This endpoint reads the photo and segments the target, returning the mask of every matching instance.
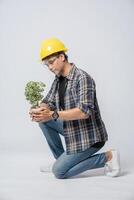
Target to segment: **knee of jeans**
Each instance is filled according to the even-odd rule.
[[[46,122],[39,122],[38,124],[41,129],[45,126],[43,125],[46,125]]]
[[[59,179],[65,179],[66,177],[65,178],[65,173],[63,171],[60,167],[61,166],[57,165],[56,161],[52,168],[52,171],[56,178]]]

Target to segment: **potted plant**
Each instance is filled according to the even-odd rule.
[[[35,108],[39,107],[39,104],[43,97],[42,92],[43,94],[44,89],[46,86],[43,82],[39,82],[31,81],[27,83],[25,89],[25,94],[26,100],[28,100],[31,105],[31,108]]]

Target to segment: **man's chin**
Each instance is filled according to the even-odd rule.
[[[56,71],[52,73],[56,74],[54,75],[60,76],[61,75],[60,72]]]

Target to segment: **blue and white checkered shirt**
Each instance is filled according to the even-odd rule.
[[[68,76],[67,75],[68,83],[64,97],[64,102],[65,110],[76,108],[78,108],[89,116],[87,119],[74,120],[66,121],[63,122],[65,142],[66,144],[66,150],[67,154],[72,154],[76,153],[81,152],[91,147],[95,143],[108,140],[108,137],[106,129],[103,120],[102,120],[97,100],[96,93],[96,87],[95,82],[91,76],[87,73],[81,69],[78,68],[73,64],[72,68]],[[50,90],[47,95],[43,100],[43,102],[48,103],[52,110],[55,108],[59,111],[60,110],[59,105],[59,95],[58,90],[59,84],[59,80],[58,76],[56,76],[54,81],[53,82]]]

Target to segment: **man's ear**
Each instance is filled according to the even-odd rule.
[[[60,54],[61,59],[64,63],[65,60],[65,58],[64,54]]]

